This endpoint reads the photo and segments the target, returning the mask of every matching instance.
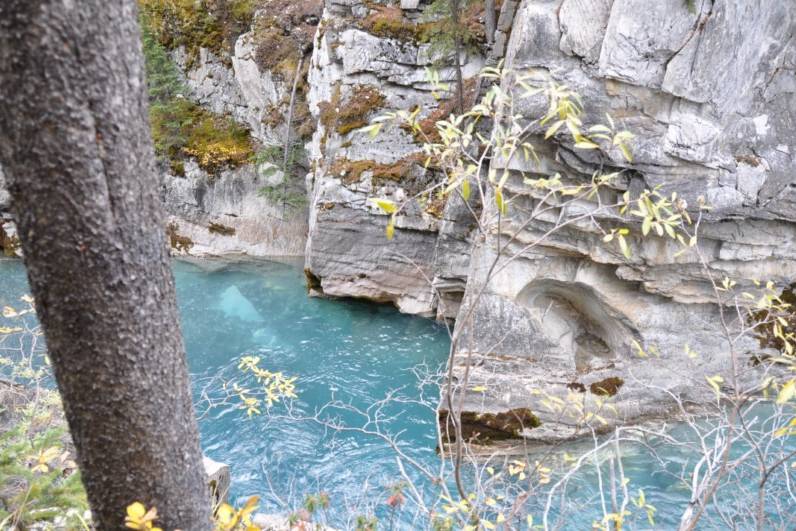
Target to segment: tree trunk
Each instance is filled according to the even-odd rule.
[[[174,285],[166,243],[153,148],[148,124],[143,63],[135,0],[1,0],[0,9],[0,158],[7,176],[29,278],[92,510],[98,530],[122,528],[127,505],[135,501],[157,507],[164,529],[205,530],[211,527],[209,504],[178,316]]]
[[[494,44],[494,39],[496,28],[496,15],[495,0],[485,0],[485,30],[487,42],[490,45]]]

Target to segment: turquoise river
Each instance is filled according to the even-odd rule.
[[[232,478],[231,501],[239,503],[251,495],[260,495],[262,512],[287,514],[301,507],[307,494],[327,492],[331,506],[318,518],[342,529],[352,528],[354,515],[374,513],[382,519],[381,529],[426,529],[429,522],[405,507],[390,525],[386,498],[403,477],[393,450],[384,440],[365,431],[392,433],[406,456],[430,468],[438,467],[435,408],[439,392],[435,384],[425,378],[444,367],[450,343],[445,327],[425,319],[400,314],[391,307],[355,301],[327,300],[307,297],[301,267],[276,263],[241,264],[175,262],[174,266],[184,336],[192,376],[203,449],[210,458],[230,465]],[[675,471],[688,465],[691,456],[671,451],[657,460],[638,450],[623,454],[625,471],[635,491],[643,487],[647,500],[658,509],[652,526],[645,516],[636,520],[635,529],[675,529],[689,496],[687,486],[677,480]],[[288,404],[280,402],[261,414],[248,415],[232,386],[250,389],[255,383],[237,368],[242,356],[260,356],[260,367],[296,378],[297,397]],[[602,479],[595,473],[586,473],[571,482],[567,496],[570,517],[558,529],[591,529],[592,521],[603,513],[596,486]],[[0,306],[14,305],[28,289],[21,261],[0,260]],[[432,502],[435,487],[408,465],[404,470]],[[724,529],[724,524],[712,512],[701,529]],[[328,424],[364,429],[333,430]],[[532,511],[542,510],[542,496],[533,506]],[[794,520],[785,519],[785,528],[794,529]],[[379,407],[373,406],[388,396],[394,398]],[[578,445],[567,449],[577,457]],[[794,514],[793,504],[785,509]]]

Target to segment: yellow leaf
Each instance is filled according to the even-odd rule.
[[[6,305],[3,309],[2,313],[3,317],[8,318],[14,317],[18,315],[18,313],[12,308]]]
[[[781,405],[791,400],[796,393],[796,380],[791,380],[783,386],[779,393],[777,398],[776,403]]]
[[[486,392],[487,388],[483,386],[477,386],[472,388],[472,391],[477,392]]]
[[[620,247],[626,259],[630,259],[631,257],[631,252],[629,247],[623,235],[619,233],[618,239]]]
[[[216,514],[216,518],[217,522],[223,525],[229,525],[233,520],[235,515],[235,511],[233,507],[226,503],[224,503],[217,509]]]
[[[395,230],[395,221],[394,217],[391,217],[386,227],[386,236],[388,240],[392,240],[394,236]]]
[[[588,150],[591,149],[595,149],[599,148],[599,145],[590,141],[586,141],[585,139],[575,143],[574,147],[580,149]]]
[[[370,199],[375,205],[388,214],[391,214],[397,212],[397,207],[394,202],[384,199]]]
[[[711,377],[705,377],[709,385],[713,388],[717,395],[720,393],[720,386],[724,381],[722,377],[718,375]]]
[[[506,204],[505,203],[502,192],[502,189],[498,187],[495,192],[495,198],[497,206],[501,214],[505,215],[507,212]]]

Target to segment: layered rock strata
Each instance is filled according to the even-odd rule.
[[[704,378],[722,374],[729,383],[730,347],[721,324],[713,283],[728,277],[738,282],[737,291],[756,289],[751,279],[771,280],[785,289],[796,280],[796,46],[796,9],[790,1],[705,0],[692,13],[680,1],[600,0],[524,0],[517,13],[505,60],[509,69],[529,73],[535,82],[564,84],[581,94],[587,110],[584,123],[604,123],[606,112],[634,134],[632,164],[617,149],[577,150],[563,136],[540,150],[541,164],[494,160],[493,168],[512,172],[506,191],[511,200],[508,219],[473,248],[464,307],[474,307],[472,318],[458,323],[464,338],[456,358],[457,381],[461,383],[469,365],[468,386],[487,390],[469,394],[465,412],[496,415],[531,409],[540,422],[514,431],[511,435],[546,441],[584,434],[580,412],[563,412],[557,400],[574,403],[606,420],[592,423],[600,429],[673,413],[676,395],[688,406],[715,399]],[[601,199],[610,204],[627,190],[634,196],[646,189],[679,194],[696,220],[702,203],[711,208],[701,213],[698,250],[678,255],[679,246],[668,237],[642,236],[636,226],[629,236],[632,259],[625,259],[616,242],[604,243],[602,232],[586,220],[569,224],[530,248],[547,230],[592,209],[603,227],[614,228],[616,212],[599,211],[596,204],[581,203],[538,218],[526,226],[524,214],[538,204],[539,195],[522,177],[559,174],[571,182],[589,183],[593,172],[622,171],[622,175]],[[745,375],[761,354],[759,342],[750,336],[732,345]],[[529,119],[545,115],[547,102],[540,98],[523,100],[520,112]],[[520,256],[489,277],[491,263],[516,253]],[[508,244],[501,258],[495,254],[497,238]],[[731,330],[736,333],[740,324],[729,307]]]

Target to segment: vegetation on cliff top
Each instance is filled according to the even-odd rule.
[[[436,0],[425,9],[422,22],[415,22],[407,19],[399,6],[375,4],[370,4],[371,12],[358,23],[363,30],[376,36],[431,45],[442,53],[450,53],[454,36],[458,34],[465,45],[472,47],[486,43],[486,36],[481,20],[484,14],[484,6],[482,2],[468,2],[463,12],[459,24],[454,25],[448,15],[447,0]]]
[[[254,152],[249,131],[229,117],[214,114],[185,97],[187,90],[183,83],[181,74],[162,45],[156,38],[145,17],[142,24],[143,44],[147,70],[148,89],[150,98],[150,120],[155,148],[158,157],[167,161],[172,171],[179,175],[184,174],[184,158],[194,157],[202,169],[212,174],[225,167],[235,167],[250,160]]]
[[[222,57],[222,52],[231,50],[237,37],[248,29],[252,22],[258,0],[139,0],[140,11],[153,36],[161,45],[172,50],[183,46],[190,66],[198,59],[200,49],[205,48]]]

